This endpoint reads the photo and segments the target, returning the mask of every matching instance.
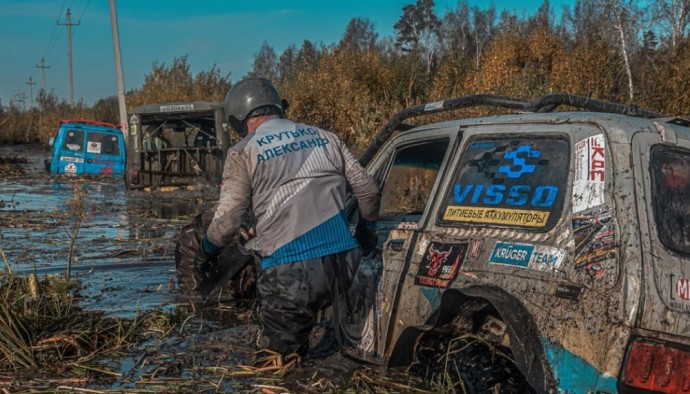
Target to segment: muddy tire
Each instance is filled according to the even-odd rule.
[[[448,361],[448,373],[462,381],[470,394],[491,394],[498,393],[513,394],[534,393],[526,382],[522,374],[511,361],[482,342],[476,341],[467,345],[465,349],[450,357]]]
[[[511,354],[509,349],[491,346],[476,337],[462,340],[451,340],[447,337],[432,336],[425,339],[418,349],[416,362],[409,368],[411,372],[428,380],[432,385],[440,380],[446,383],[450,380],[455,388],[455,392],[462,392],[470,394],[528,394],[534,392],[519,369],[509,358]]]

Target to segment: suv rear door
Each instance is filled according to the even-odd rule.
[[[56,164],[52,170],[58,173],[80,174],[84,173],[85,162],[84,158],[85,154],[85,148],[86,134],[85,130],[71,126],[68,124],[60,127],[56,141],[58,154],[53,156],[53,160]]]
[[[111,174],[115,173],[120,174],[124,173],[125,168],[125,149],[122,135],[108,132],[86,129],[86,138],[85,165],[84,169],[86,173],[97,174]]]
[[[690,248],[690,141],[676,136],[669,125],[662,125],[667,129],[662,135],[655,133],[637,133],[633,139],[635,167],[638,189],[638,209],[643,238],[643,263],[641,312],[639,327],[648,330],[690,338]]]

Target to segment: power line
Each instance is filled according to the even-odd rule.
[[[45,51],[44,50],[43,58],[48,57],[50,51],[53,47],[54,43],[58,40],[60,33],[61,35],[61,30],[59,30],[59,18],[62,14],[65,7],[66,0],[63,0],[63,2],[60,8],[60,10],[58,14],[58,20],[57,18],[58,24],[54,28]]]
[[[34,67],[42,69],[41,70],[41,73],[42,77],[41,82],[41,90],[45,92],[45,69],[49,68],[52,66],[47,66],[46,67],[44,58],[42,58],[41,61],[41,65],[37,65]]]
[[[15,103],[22,103],[21,107],[17,105],[17,108],[23,110],[26,97],[27,96],[23,93],[16,93],[10,101],[10,106],[12,106],[14,102]]]
[[[71,108],[74,104],[73,83],[72,60],[72,53],[71,30],[71,26],[77,26],[81,24],[80,22],[74,23],[71,22],[71,13],[68,7],[66,14],[66,23],[62,24],[58,21],[58,25],[63,25],[67,27],[68,54],[68,64],[69,86],[69,101]]]
[[[79,20],[83,19],[83,17],[88,8],[90,4],[91,0],[89,0],[84,8],[84,9],[81,14],[79,18]]]
[[[32,77],[29,77],[29,81],[25,83],[28,85],[29,85],[30,99],[29,103],[29,107],[30,109],[33,105],[33,91],[32,86],[36,84],[36,83],[32,81]]]
[[[60,28],[56,25],[54,28],[46,48],[43,55],[44,58],[49,55],[51,49],[52,49],[53,45],[57,40],[60,31],[57,29]]]

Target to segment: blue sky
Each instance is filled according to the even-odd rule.
[[[394,35],[393,26],[402,14],[402,8],[415,0],[348,0],[344,1],[288,0],[237,1],[232,0],[116,0],[120,44],[123,67],[125,90],[141,87],[154,62],[170,65],[176,57],[186,56],[193,74],[216,65],[224,76],[229,72],[232,81],[236,81],[251,70],[254,55],[265,40],[279,53],[292,44],[299,46],[305,40],[328,45],[339,41],[348,22],[355,17],[366,18],[373,22],[380,38]],[[65,25],[67,8],[71,11],[72,38],[73,89],[75,102],[82,100],[89,106],[99,99],[117,94],[109,0],[0,0],[0,81],[0,99],[3,107],[23,95],[27,106],[32,92],[34,100],[42,84],[41,59],[45,59],[45,87],[62,99],[69,100],[67,34]],[[495,7],[523,15],[533,15],[543,0],[516,2],[508,0],[494,0]],[[449,9],[457,9],[458,0],[436,0],[437,15],[442,16]],[[551,0],[552,9],[559,10],[572,0]],[[491,2],[477,0],[467,0],[470,5],[486,8]]]

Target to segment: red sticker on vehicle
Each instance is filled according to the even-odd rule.
[[[679,276],[674,274],[669,274],[669,306],[674,309],[686,312],[690,312],[690,279],[683,276]]]
[[[475,240],[471,240],[470,257],[475,258],[477,258],[480,254],[483,241],[481,240],[473,239]]]
[[[468,246],[468,243],[454,244],[449,244],[437,243],[431,242],[427,248],[420,263],[418,271],[415,277],[415,284],[423,286],[446,288],[456,278],[458,270],[464,260]]]
[[[690,300],[690,280],[689,282],[687,278],[680,277],[679,278],[675,285],[675,289],[676,293],[681,300]]]

